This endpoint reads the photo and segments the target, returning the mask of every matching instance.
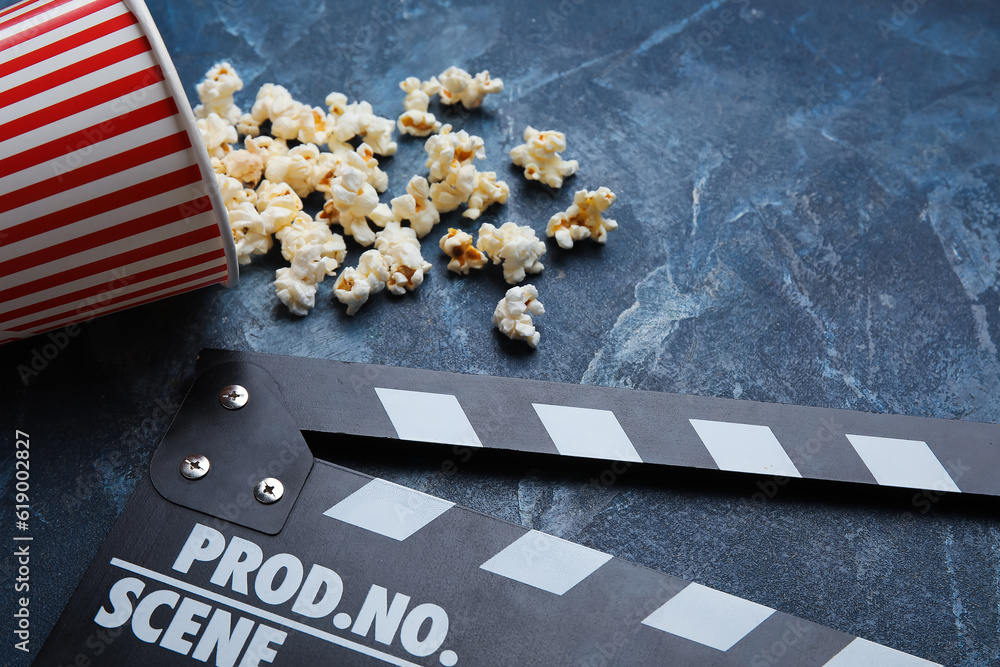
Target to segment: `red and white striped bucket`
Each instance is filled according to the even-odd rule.
[[[187,98],[158,33],[141,0],[27,0],[0,10],[0,344],[215,283],[235,284],[238,274],[234,244],[222,199]]]

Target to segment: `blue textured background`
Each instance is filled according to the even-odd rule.
[[[484,214],[484,222],[516,221],[541,231],[550,214],[567,207],[576,188],[606,185],[619,195],[609,214],[621,223],[605,248],[585,243],[566,253],[550,243],[544,273],[532,279],[546,307],[537,351],[509,343],[491,330],[491,311],[506,289],[497,269],[464,279],[447,273],[433,233],[424,240],[424,255],[435,265],[422,288],[401,298],[379,295],[350,319],[323,284],[315,311],[303,320],[287,314],[268,285],[282,260],[276,252],[246,268],[238,288],[206,290],[93,321],[25,387],[17,372],[47,340],[44,336],[0,347],[4,454],[1,479],[5,509],[12,506],[13,429],[31,433],[33,478],[32,647],[36,652],[137,481],[189,385],[196,352],[205,346],[873,411],[997,422],[1000,241],[1000,4],[990,0],[818,2],[760,0],[603,3],[593,0],[500,3],[202,2],[174,0],[149,4],[189,94],[212,63],[228,58],[247,84],[237,101],[248,110],[259,84],[282,83],[300,100],[319,105],[333,89],[372,103],[379,114],[395,118],[403,109],[397,82],[410,75],[426,78],[453,64],[503,78],[507,88],[469,117],[432,106],[439,117],[486,139],[486,163],[511,185],[511,201]],[[374,453],[341,453],[332,460],[945,664],[1000,665],[1000,528],[996,505],[943,499],[923,515],[908,493],[806,484],[784,489],[762,507],[749,502],[758,479],[633,470],[607,484],[593,483],[605,466],[528,458],[473,458],[448,477],[434,454],[390,459]],[[581,171],[556,193],[526,182],[505,156],[527,124],[564,131]],[[384,161],[393,197],[423,165],[422,140],[401,139],[398,155]],[[2,597],[11,600],[13,561],[4,548]],[[22,659],[5,629],[0,660],[14,665]],[[475,227],[451,213],[438,230]]]

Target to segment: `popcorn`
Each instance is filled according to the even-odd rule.
[[[394,126],[393,120],[376,116],[371,105],[364,101],[347,104],[347,97],[340,93],[330,93],[325,100],[330,112],[329,121],[332,121],[332,136],[338,142],[344,143],[357,136],[361,136],[374,152],[384,156],[394,155],[397,149],[397,144],[391,140]]]
[[[231,125],[235,125],[243,112],[233,104],[234,94],[243,89],[243,83],[233,67],[227,62],[215,64],[206,74],[204,80],[197,85],[197,91],[201,104],[195,107],[194,112],[196,119],[203,119],[214,113]]]
[[[273,245],[272,237],[267,231],[263,220],[253,204],[249,202],[244,202],[227,209],[229,221],[236,247],[238,263],[242,265],[249,264],[253,255],[262,255],[267,253]]]
[[[285,114],[297,114],[298,108],[302,104],[295,101],[287,89],[282,86],[266,82],[258,91],[256,98],[250,112],[241,116],[238,120],[237,125],[240,132],[252,136],[259,136],[259,126],[266,121],[271,121],[273,131],[273,124]]]
[[[526,226],[519,226],[512,222],[506,222],[498,229],[491,224],[485,223],[481,226],[477,245],[478,249],[486,253],[495,264],[503,263],[503,270],[506,283],[515,284],[525,279],[526,273],[540,273],[544,267],[539,259],[546,251],[545,244],[536,237],[534,230]]]
[[[501,79],[491,79],[488,71],[483,71],[473,77],[465,70],[452,66],[438,76],[441,86],[440,95],[442,104],[451,105],[461,102],[465,109],[473,109],[479,107],[487,94],[492,93],[500,93],[503,89],[503,83]]]
[[[436,182],[430,185],[430,197],[436,209],[441,213],[448,212],[456,209],[463,203],[468,201],[475,187],[477,171],[473,165],[462,166],[456,173],[449,174],[444,181]]]
[[[346,246],[344,240],[340,235],[333,233],[327,225],[321,221],[315,220],[305,213],[301,211],[290,225],[284,227],[275,234],[276,238],[281,242],[282,256],[291,263],[298,254],[307,248],[315,246],[319,248],[319,260],[324,266],[325,275],[332,276],[343,261],[346,254]]]
[[[401,89],[407,93],[404,103],[405,112],[397,120],[397,127],[401,133],[421,137],[427,136],[441,129],[441,124],[428,110],[431,97],[439,92],[441,88],[440,83],[435,76],[428,81],[421,82],[417,77],[409,77],[399,84]]]
[[[408,227],[404,228],[397,222],[391,222],[386,225],[384,230],[376,234],[375,248],[386,258],[389,274],[386,285],[390,293],[401,296],[406,290],[413,291],[422,283],[425,273],[433,266],[422,258],[420,246],[414,230]]]
[[[239,141],[236,129],[217,114],[213,112],[196,121],[202,139],[211,157],[222,158],[228,153],[233,150],[232,145]]]
[[[375,240],[375,234],[368,225],[366,218],[378,205],[378,195],[374,188],[365,181],[365,172],[342,163],[337,169],[335,178],[330,181],[328,199],[319,217],[329,223],[336,223],[342,226],[346,235],[351,236],[362,246],[371,246]]]
[[[291,223],[279,229],[275,236],[281,241],[283,257],[291,262],[291,266],[279,269],[274,283],[278,297],[293,314],[305,316],[314,305],[317,286],[328,275],[333,275],[345,257],[346,249],[343,238],[333,233],[323,222],[313,220],[307,213],[299,212]]]
[[[264,170],[264,161],[262,155],[243,149],[230,151],[219,163],[221,172],[216,169],[215,165],[216,158],[213,158],[213,168],[218,173],[222,173],[237,179],[246,184],[254,186],[260,181]]]
[[[514,287],[507,291],[505,297],[498,302],[493,318],[494,324],[500,331],[512,340],[524,340],[532,348],[536,347],[541,336],[534,327],[531,315],[541,315],[545,313],[543,304],[539,302],[537,289],[531,283],[523,286]]]
[[[236,179],[217,172],[216,179],[221,192],[224,204],[227,209],[231,209],[243,203],[248,202],[252,204],[256,204],[257,196],[255,191],[244,187],[243,183]]]
[[[452,258],[447,268],[456,273],[467,275],[471,269],[480,269],[488,262],[487,257],[472,244],[472,235],[450,227],[447,234],[441,238],[439,245],[442,251]]]
[[[348,267],[340,275],[334,286],[334,295],[342,303],[348,306],[347,315],[354,315],[360,307],[366,303],[370,295],[380,292],[385,286],[390,277],[389,268],[384,255],[377,250],[370,250],[362,253],[357,269]]]
[[[457,173],[462,167],[471,165],[476,158],[485,159],[484,140],[476,135],[470,135],[465,131],[453,132],[450,123],[442,126],[439,133],[430,137],[425,144],[425,150],[428,155],[426,165],[430,171],[429,179],[431,183],[444,180],[449,174]]]
[[[485,209],[494,203],[506,204],[510,192],[509,187],[504,181],[496,181],[496,172],[476,172],[473,189],[468,200],[468,209],[463,212],[463,217],[474,220],[478,218]]]
[[[425,178],[418,176],[413,176],[407,185],[407,194],[390,200],[393,220],[397,222],[408,221],[418,238],[424,238],[440,220],[440,214],[430,198],[430,186]]]
[[[367,182],[373,186],[378,192],[384,192],[388,186],[388,175],[379,168],[379,162],[374,156],[374,149],[367,143],[361,143],[355,151],[344,155],[340,158],[350,166],[365,172]]]
[[[561,188],[563,179],[575,173],[579,166],[576,160],[563,161],[559,153],[566,148],[565,136],[562,132],[548,131],[540,131],[528,126],[523,135],[525,143],[514,148],[510,152],[513,163],[524,168],[526,179],[540,181],[553,188]]]
[[[305,248],[296,254],[292,261],[291,266],[282,268],[276,271],[274,283],[278,297],[288,308],[294,315],[305,316],[315,304],[315,297],[318,283],[322,281],[325,276],[325,267],[319,246],[313,245]]]
[[[558,213],[550,218],[546,231],[548,237],[555,237],[559,246],[565,249],[571,249],[575,241],[592,238],[599,243],[606,243],[608,232],[617,229],[618,225],[615,220],[605,219],[602,214],[615,202],[617,196],[606,187],[600,187],[597,191],[578,190],[574,196],[574,203],[564,212]]]
[[[266,179],[273,182],[283,182],[289,184],[299,197],[306,197],[315,190],[319,179],[317,169],[320,152],[316,144],[307,143],[291,148],[286,155],[276,155],[269,158],[265,170]]]
[[[272,157],[286,155],[289,151],[287,144],[284,140],[271,137],[266,135],[261,137],[249,137],[245,140],[244,144],[247,151],[260,157],[265,167]]]
[[[265,179],[258,187],[256,193],[256,208],[260,213],[267,233],[276,233],[293,222],[303,208],[303,204],[301,200],[287,183],[273,183]]]

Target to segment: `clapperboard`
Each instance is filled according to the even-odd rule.
[[[786,648],[770,664],[902,667],[935,664],[702,585],[650,570],[587,547],[458,507],[454,503],[313,458],[301,432],[522,452],[1000,496],[998,425],[908,417],[265,355],[209,350],[199,356],[199,374],[140,482],[43,648],[37,663],[129,665],[207,664],[225,667],[268,665],[748,665],[778,642]]]

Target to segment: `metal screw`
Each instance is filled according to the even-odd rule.
[[[197,480],[202,478],[209,472],[210,466],[210,461],[204,455],[191,455],[184,458],[180,465],[180,473],[186,478],[192,480]]]
[[[283,484],[278,480],[270,477],[262,479],[255,487],[254,492],[255,499],[266,505],[275,503],[283,496]]]
[[[219,398],[220,402],[226,409],[233,410],[239,409],[246,405],[249,397],[248,391],[242,386],[238,385],[229,385],[222,389]]]

